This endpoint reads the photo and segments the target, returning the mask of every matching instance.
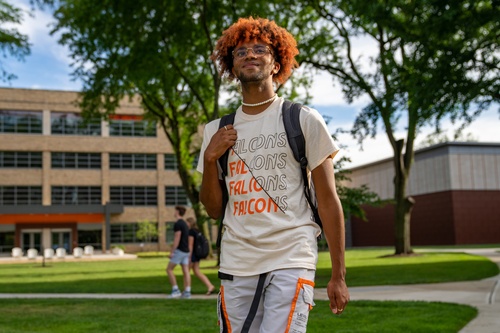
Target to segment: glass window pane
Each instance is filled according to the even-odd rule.
[[[178,166],[177,165],[177,159],[175,155],[173,154],[165,154],[165,169],[168,170],[177,170]]]
[[[42,205],[42,191],[41,186],[0,186],[0,205]]]

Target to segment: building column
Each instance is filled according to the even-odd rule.
[[[105,210],[105,218],[103,222],[102,229],[102,248],[103,252],[109,252],[110,248],[110,216],[108,213],[108,208],[107,206],[110,201],[109,164],[109,153],[101,153],[101,182],[102,204],[106,205]]]
[[[51,206],[51,184],[50,180],[51,162],[51,154],[49,150],[42,152],[42,204],[45,206]],[[51,136],[51,115],[50,110],[43,110],[42,123],[42,132],[44,136]]]
[[[42,123],[42,134],[47,136],[51,135],[51,115],[50,110],[43,110]]]
[[[50,206],[51,204],[51,155],[50,151],[43,151],[42,156],[42,204],[45,206]]]
[[[166,251],[168,247],[167,245],[166,238],[165,218],[167,211],[165,204],[165,186],[164,177],[165,173],[164,158],[164,154],[157,154],[157,181],[158,207],[157,211],[158,231],[158,245],[159,251]]]

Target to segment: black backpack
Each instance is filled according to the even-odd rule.
[[[319,215],[314,191],[311,191],[307,175],[307,166],[308,162],[305,153],[305,139],[302,132],[300,122],[300,116],[301,104],[285,100],[283,104],[282,112],[284,125],[288,141],[293,153],[295,160],[299,162],[302,176],[305,196],[310,207],[313,213],[315,222],[322,228],[322,223]],[[223,221],[226,207],[228,200],[228,191],[226,187],[225,181],[222,182],[223,192],[223,207],[217,242],[217,246],[220,247],[221,237],[223,226]],[[225,178],[227,175],[227,168],[229,149],[219,159],[219,164]],[[226,125],[234,123],[235,113],[231,113],[222,117],[219,124],[219,129]]]
[[[209,244],[208,239],[204,236],[202,232],[198,231],[196,231],[195,245],[193,250],[196,257],[200,259],[204,259],[208,256],[209,252]]]

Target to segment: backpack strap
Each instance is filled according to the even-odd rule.
[[[293,153],[295,160],[299,163],[303,180],[303,184],[305,196],[314,216],[315,221],[322,229],[322,225],[316,205],[313,203],[310,188],[309,179],[307,173],[307,166],[308,162],[305,151],[305,140],[300,123],[300,113],[302,106],[300,103],[294,103],[285,99],[282,112],[284,125],[288,141]]]
[[[218,235],[216,243],[216,247],[220,249],[222,234],[223,226],[223,222],[229,194],[226,185],[225,178],[227,174],[227,168],[229,152],[229,148],[219,159],[218,162],[222,170],[223,180],[219,183],[221,183],[223,199],[222,212],[218,231]],[[227,125],[234,123],[235,113],[230,114],[226,115],[221,118],[219,124],[219,129]]]

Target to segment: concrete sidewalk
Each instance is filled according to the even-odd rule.
[[[351,300],[391,300],[414,301],[443,302],[464,304],[476,307],[479,311],[478,316],[458,333],[500,333],[500,274],[498,276],[476,281],[392,286],[358,287],[349,288]],[[0,294],[0,299],[5,298],[99,298],[122,299],[166,299],[167,294]],[[472,249],[442,250],[445,251],[465,252],[487,257],[500,266],[500,249]],[[315,300],[328,300],[325,288],[315,289]],[[192,299],[214,299],[217,295],[193,295]]]

